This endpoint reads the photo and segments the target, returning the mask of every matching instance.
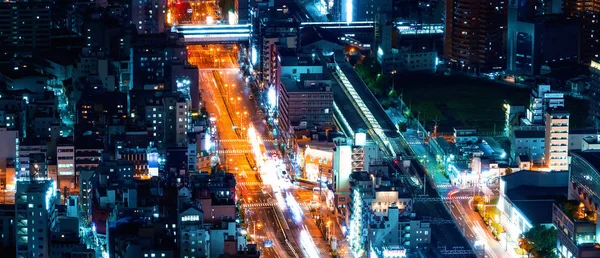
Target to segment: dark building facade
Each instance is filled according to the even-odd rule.
[[[13,47],[19,50],[30,52],[34,50],[42,50],[49,49],[51,45],[51,30],[52,26],[51,15],[51,8],[52,4],[47,1],[33,1],[29,2],[25,1],[10,2],[4,1],[0,2],[0,45]]]
[[[578,24],[575,20],[562,17],[558,15],[546,15],[538,17],[529,21],[509,21],[507,48],[508,54],[508,70],[521,74],[537,75],[549,72],[549,71],[575,67],[579,62],[579,28]]]
[[[600,0],[564,0],[563,5],[565,14],[570,17],[577,19],[580,24],[580,61],[584,64],[589,64],[591,61],[600,57]]]
[[[505,51],[504,44],[506,29],[506,9],[507,2],[502,0],[493,0],[489,1],[477,0],[446,0],[445,20],[446,26],[444,49],[444,53],[445,57],[451,60],[456,66],[471,71],[483,72],[487,71],[504,69],[505,64]]]

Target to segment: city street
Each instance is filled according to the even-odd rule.
[[[214,120],[217,130],[217,134],[214,140],[216,150],[222,165],[227,171],[236,175],[238,198],[243,202],[242,209],[245,215],[247,231],[260,247],[265,257],[330,257],[329,247],[319,230],[310,216],[308,205],[310,201],[304,202],[305,198],[299,198],[298,203],[302,211],[301,220],[297,220],[297,215],[293,212],[289,201],[279,203],[270,188],[264,186],[261,180],[257,177],[256,162],[253,157],[250,144],[245,135],[248,127],[253,126],[257,132],[263,133],[262,138],[266,137],[266,130],[265,119],[259,115],[257,104],[249,97],[251,93],[239,72],[232,54],[226,55],[223,46],[219,56],[229,56],[221,66],[233,68],[216,68],[211,64],[205,61],[210,52],[195,46],[190,46],[190,62],[197,62],[200,69],[199,79],[200,91],[205,102],[207,111]],[[277,193],[285,197],[287,193],[294,195],[307,196],[302,191],[311,192],[303,189],[290,189]],[[270,143],[267,148],[267,153],[277,153]],[[272,247],[265,247],[265,241],[272,241]],[[235,47],[228,47],[228,51],[234,51]]]
[[[460,230],[478,256],[494,258],[501,257],[517,257],[516,253],[508,248],[505,240],[501,241],[496,240],[477,212],[471,208],[470,203],[475,192],[474,186],[460,188],[452,184],[451,181],[442,174],[438,160],[434,153],[428,151],[428,147],[423,140],[423,131],[418,132],[415,128],[410,128],[403,134],[410,147],[418,158],[420,163],[426,168],[426,172],[433,178],[436,189],[440,196],[445,196],[446,200],[445,205],[450,211],[452,218],[458,225]]]

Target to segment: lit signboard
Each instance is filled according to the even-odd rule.
[[[366,142],[366,134],[364,133],[356,133],[355,136],[355,146],[365,146]]]
[[[149,153],[147,154],[147,158],[148,166],[149,176],[158,176],[158,174],[159,158],[158,153]]]
[[[395,249],[391,250],[384,250],[383,255],[383,257],[405,257],[406,255],[406,250],[404,249]]]
[[[600,63],[593,61],[591,61],[590,67],[596,70],[600,70]]]

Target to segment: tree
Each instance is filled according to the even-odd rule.
[[[404,122],[399,122],[398,125],[399,131],[402,132],[406,132],[407,130],[407,124]]]
[[[556,257],[554,250],[555,250],[557,237],[556,236],[556,229],[552,227],[547,227],[540,225],[536,225],[524,234],[524,239],[532,246],[529,251],[535,257]]]
[[[486,207],[485,206],[481,206],[484,204],[485,200],[480,196],[474,196],[473,199],[474,210],[479,212],[482,207]]]

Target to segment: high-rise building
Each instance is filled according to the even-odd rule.
[[[69,139],[64,139],[57,147],[57,154],[56,158],[57,170],[57,184],[60,189],[74,189],[78,187],[77,176],[75,173],[75,147],[73,143]]]
[[[164,32],[165,22],[166,0],[132,0],[131,10],[132,14],[131,15],[133,24],[136,28],[138,34],[149,34],[160,33]]]
[[[564,12],[567,16],[575,18],[580,22],[580,61],[584,64],[588,64],[595,59],[600,58],[600,0],[564,0],[563,6],[564,8]]]
[[[50,257],[50,238],[51,232],[55,230],[57,226],[57,213],[55,207],[57,195],[57,186],[54,180],[46,178],[41,178],[29,177],[27,178],[20,178],[17,184],[17,189],[15,201],[16,207],[16,215],[15,219],[16,227],[16,250],[18,258],[43,257]]]
[[[130,89],[138,89],[159,90],[161,89],[174,90],[176,85],[171,84],[176,81],[172,73],[172,69],[173,65],[183,64],[187,58],[187,51],[184,44],[175,37],[177,35],[154,34],[152,35],[138,35],[131,49],[130,57],[131,69]]]
[[[506,28],[506,0],[494,0],[490,1],[478,0],[446,0],[445,20],[446,24],[446,28],[444,44],[444,56],[449,59],[458,67],[471,71],[481,72],[504,69],[506,62],[504,43]]]
[[[383,59],[391,55],[392,51],[392,34],[395,26],[393,21],[392,12],[392,0],[385,0],[383,1],[377,1],[380,2],[377,6],[374,11],[374,43],[372,51],[377,53],[377,58],[380,64],[384,64]]]
[[[0,142],[2,143],[2,147],[0,149],[0,178],[5,179],[0,183],[0,187],[1,185],[3,190],[6,186],[8,178],[6,178],[6,174],[7,164],[10,160],[15,161],[18,153],[19,145],[19,132],[16,130],[9,130],[5,128],[0,128]]]
[[[52,27],[51,14],[51,9],[52,3],[48,0],[41,0],[37,1],[4,1],[0,2],[0,41],[2,46],[9,47],[28,52],[39,50],[50,49],[51,43],[51,31]]]
[[[544,165],[547,165],[551,171],[567,171],[569,168],[568,156],[569,126],[569,112],[561,108],[554,108],[547,110],[546,117],[545,152],[543,160]]]
[[[180,253],[180,257],[204,257],[208,256],[210,249],[209,231],[204,228],[203,217],[202,211],[194,207],[191,207],[179,213],[178,218],[178,241]]]
[[[530,97],[530,104],[526,112],[526,118],[522,121],[527,125],[537,124],[539,125],[544,124],[544,120],[545,116],[547,110],[551,108],[564,107],[564,93],[560,92],[553,92],[550,85],[538,85],[536,89],[532,90]]]
[[[545,68],[575,64],[579,63],[579,41],[574,39],[579,39],[579,26],[573,19],[566,19],[560,15],[562,12],[560,0],[538,0],[534,1],[510,0],[508,8],[507,58],[508,62],[507,66],[508,70],[520,73],[536,75],[549,72]]]
[[[392,0],[336,0],[331,2],[333,3],[333,8],[335,12],[339,13],[339,21],[349,22],[362,21],[374,21],[378,9],[379,10],[387,10],[392,11],[391,6]],[[390,9],[382,8],[380,7],[390,6]]]
[[[589,76],[591,80],[590,89],[590,97],[588,113],[588,120],[596,129],[600,129],[600,61],[591,61],[590,68],[590,74]]]

